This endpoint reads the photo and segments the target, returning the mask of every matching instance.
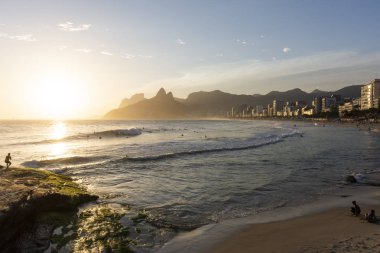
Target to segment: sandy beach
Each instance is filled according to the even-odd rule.
[[[371,209],[376,210],[378,219],[380,211],[380,201],[378,188],[375,186],[370,191],[375,193],[375,200],[371,204],[367,203],[361,206],[361,214],[358,218],[350,214],[349,207],[350,199],[346,199],[348,204],[346,208],[340,207],[334,208],[317,213],[280,221],[258,224],[252,224],[213,246],[201,252],[204,253],[223,253],[232,252],[245,253],[258,252],[263,253],[267,252],[296,253],[306,252],[353,253],[360,252],[367,253],[380,252],[380,221],[374,224],[367,222],[364,218],[364,213],[369,213]],[[380,181],[380,173],[371,173],[368,179],[374,186]]]
[[[365,253],[380,252],[380,222],[374,223],[368,223],[364,218],[365,213],[369,213],[371,209],[376,210],[378,219],[380,210],[380,192],[378,187],[380,180],[380,172],[374,172],[366,175],[366,186],[360,187],[348,187],[330,198],[320,200],[312,204],[303,207],[282,209],[274,212],[240,219],[234,219],[203,227],[187,234],[182,234],[166,245],[158,252],[163,253],[181,252],[192,253],[224,253],[231,252],[242,253],[263,252],[298,253],[305,252],[352,253],[361,252]],[[351,214],[349,209],[352,200],[357,200],[361,208],[361,215],[357,217]]]
[[[241,253],[256,252],[293,252],[376,252],[380,252],[380,224],[371,224],[357,217],[350,215],[348,208],[339,208],[317,214],[283,221],[261,224],[255,224],[237,233],[213,248],[203,251],[206,253],[218,253],[237,252]],[[362,210],[366,211],[371,209],[380,210],[380,206],[363,206]]]

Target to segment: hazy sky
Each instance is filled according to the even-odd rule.
[[[237,94],[264,94],[272,90],[282,91],[298,87],[307,91],[315,89],[334,90],[347,85],[364,83],[380,76],[380,43],[379,22],[380,1],[319,0],[279,0],[275,1],[233,0],[138,0],[132,1],[94,0],[66,1],[40,0],[0,0],[0,83],[1,95],[0,118],[92,117],[102,115],[119,104],[121,99],[142,91],[148,97],[154,95],[161,86],[178,97],[185,97],[191,92],[202,90],[209,91],[217,89]]]

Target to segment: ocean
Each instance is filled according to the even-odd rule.
[[[235,120],[148,121],[116,121],[89,120],[85,121],[0,121],[0,155],[12,154],[12,166],[20,166],[45,169],[69,176],[95,194],[100,196],[99,204],[127,209],[124,219],[136,232],[135,239],[141,243],[135,245],[135,252],[154,252],[179,233],[226,220],[255,215],[283,208],[294,207],[317,201],[336,192],[347,185],[345,178],[353,174],[362,175],[380,169],[380,134],[345,126],[336,127],[306,122]],[[144,211],[143,222],[131,224],[130,217]]]

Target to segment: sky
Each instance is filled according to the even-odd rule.
[[[136,93],[144,93],[147,98],[152,97],[162,87],[173,92],[174,96],[184,98],[191,92],[219,90],[236,94],[265,94],[273,90],[284,91],[295,88],[300,88],[308,92],[317,89],[333,91],[349,85],[367,83],[376,78],[380,78],[380,45],[379,20],[380,0],[276,0],[149,0],[61,0],[0,0],[0,86],[1,94],[0,119],[85,118],[95,118],[118,106],[121,100]]]

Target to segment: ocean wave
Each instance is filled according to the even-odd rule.
[[[74,156],[72,157],[67,157],[54,159],[44,160],[35,160],[27,161],[21,164],[21,165],[25,167],[36,168],[40,168],[52,166],[63,165],[73,165],[86,164],[95,162],[103,160],[108,158],[110,157],[104,156],[91,156],[87,157],[79,156]]]
[[[95,135],[105,137],[128,137],[137,136],[141,134],[143,132],[139,129],[135,128],[130,128],[132,129],[120,129],[108,130],[99,132],[95,132],[91,135]]]
[[[38,141],[30,142],[26,142],[22,143],[23,145],[28,144],[43,144],[56,143],[64,141],[80,140],[84,140],[104,138],[123,137],[132,137],[137,136],[142,134],[141,130],[136,128],[133,128],[129,129],[119,129],[107,130],[98,132],[94,132],[90,134],[82,134],[84,133],[63,137],[65,138],[55,139],[50,139]],[[19,143],[18,143],[14,145],[19,145]]]
[[[275,144],[283,141],[285,138],[293,136],[300,135],[300,132],[295,131],[287,134],[283,134],[279,136],[271,135],[264,138],[260,138],[264,140],[262,142],[241,146],[215,148],[195,150],[183,151],[156,155],[137,157],[131,157],[127,156],[120,160],[125,161],[135,161],[140,162],[161,160],[183,156],[197,155],[200,154],[213,153],[231,151],[235,151],[252,149],[261,147],[263,146]],[[251,139],[256,141],[259,139]]]
[[[349,183],[357,183],[367,185],[376,186],[380,186],[380,175],[379,171],[371,171],[373,172],[361,173],[353,173],[345,177],[345,181]]]

